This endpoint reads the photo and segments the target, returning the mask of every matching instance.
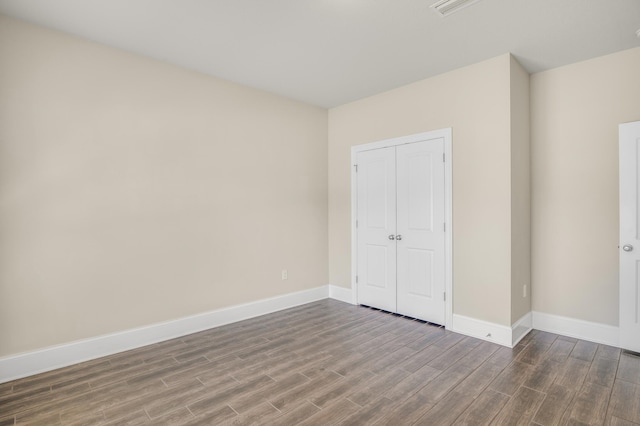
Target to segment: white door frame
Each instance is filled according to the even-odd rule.
[[[356,172],[357,156],[359,152],[382,148],[391,147],[411,143],[443,138],[444,142],[445,162],[445,222],[446,226],[445,237],[445,286],[446,296],[445,307],[446,311],[445,318],[445,328],[450,329],[453,324],[453,315],[452,244],[453,227],[452,216],[452,128],[438,130],[358,145],[351,147],[351,267],[352,275],[351,279],[352,301],[356,305],[358,301],[356,278],[357,266],[357,234],[356,229],[357,205],[357,176]]]

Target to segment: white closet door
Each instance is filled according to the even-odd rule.
[[[426,141],[398,146],[396,150],[397,174],[397,312],[402,314],[440,324],[445,324],[445,236],[444,225],[445,221],[444,166],[443,158],[444,150],[444,139]]]
[[[620,347],[640,353],[640,122],[621,124],[619,130],[620,136],[619,144],[620,192]]]
[[[357,259],[358,277],[357,290],[359,303],[390,311],[396,312],[396,248],[395,239],[396,217],[395,148],[385,148],[358,153],[357,194]]]

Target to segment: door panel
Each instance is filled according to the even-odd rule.
[[[433,293],[433,259],[434,255],[433,250],[407,249],[408,261],[408,268],[407,275],[408,279],[407,288],[408,296],[419,296],[431,298]]]
[[[432,153],[419,152],[414,156],[404,153],[407,166],[407,170],[401,174],[401,178],[406,179],[407,188],[405,201],[407,218],[406,226],[408,230],[428,231],[433,231],[433,158]],[[402,156],[398,159],[402,162]]]
[[[357,231],[358,303],[396,312],[396,249],[395,240],[390,240],[388,235],[395,235],[396,220],[395,151],[393,147],[358,153],[357,194]]]
[[[620,144],[619,148],[620,160],[620,343],[621,347],[640,353],[640,207],[640,122],[620,124]]]
[[[380,229],[385,230],[390,227],[389,218],[390,209],[387,205],[395,200],[389,200],[390,194],[388,190],[392,189],[387,181],[394,178],[389,162],[387,158],[377,158],[373,156],[370,161],[365,161],[362,172],[362,176],[364,179],[365,210],[366,216],[364,217],[367,229]]]
[[[397,234],[402,236],[397,242],[397,308],[399,313],[440,324],[445,324],[445,247],[444,164],[443,160],[444,146],[443,138],[398,146],[396,150],[397,176]]]
[[[388,279],[387,267],[390,260],[386,258],[390,250],[386,245],[383,246],[371,244],[367,244],[365,258],[366,270],[364,276],[364,284],[383,289],[388,288]]]

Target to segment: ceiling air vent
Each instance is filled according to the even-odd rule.
[[[458,11],[479,1],[480,0],[440,0],[431,6],[438,14],[444,17],[454,13]]]

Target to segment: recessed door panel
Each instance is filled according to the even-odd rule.
[[[362,170],[365,181],[364,186],[366,204],[365,209],[365,215],[366,227],[369,229],[388,229],[387,205],[390,201],[386,181],[391,178],[389,175],[390,171],[386,159],[381,158],[371,160],[367,165],[366,170]]]
[[[640,326],[640,261],[636,261],[636,267],[634,280],[632,285],[626,292],[630,294],[629,313],[629,317],[626,322],[631,324],[631,327],[636,328]],[[637,334],[635,338],[640,339],[640,334]]]
[[[416,249],[408,249],[407,252],[408,257],[407,261],[408,271],[407,276],[408,280],[407,287],[408,296],[414,296],[431,298],[433,294],[433,262],[434,254],[432,250]]]
[[[371,286],[383,289],[387,288],[390,284],[386,278],[387,276],[387,268],[389,260],[387,256],[389,249],[386,245],[381,246],[379,245],[368,244],[366,247],[366,270],[363,276],[364,284],[367,286]]]
[[[408,189],[407,194],[407,230],[433,230],[433,156],[431,152],[419,152],[415,156],[411,156],[406,159],[408,169],[406,172]]]

